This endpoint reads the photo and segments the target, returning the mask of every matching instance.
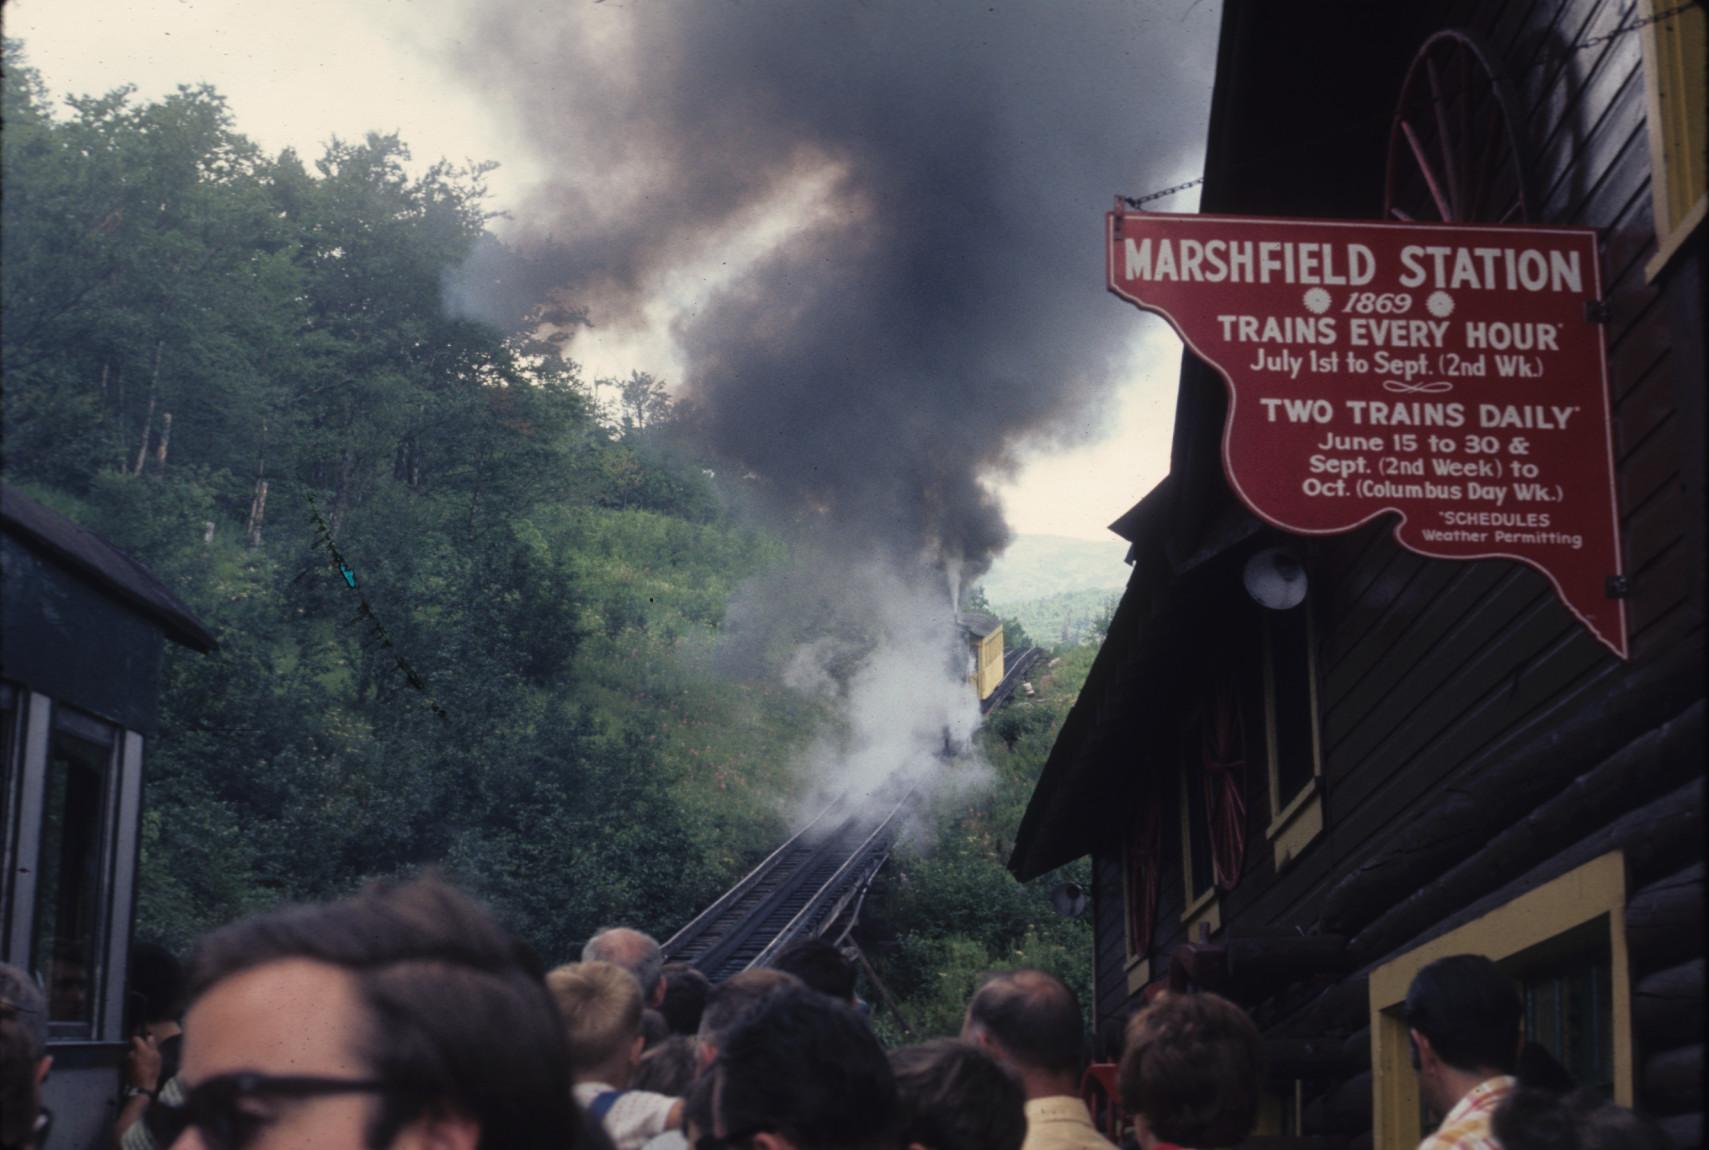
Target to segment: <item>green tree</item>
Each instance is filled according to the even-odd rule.
[[[736,587],[782,559],[782,545],[727,518],[702,465],[680,447],[662,384],[632,374],[624,425],[601,426],[578,376],[551,339],[516,338],[446,313],[443,288],[484,235],[484,167],[412,169],[396,136],[334,142],[310,165],[289,151],[268,158],[234,130],[223,99],[203,86],[144,103],[124,89],[54,109],[15,43],[6,44],[1,360],[6,373],[2,473],[144,561],[212,628],[221,646],[209,657],[171,648],[165,658],[159,734],[149,747],[139,926],[181,946],[205,929],[279,900],[329,897],[367,879],[437,864],[492,899],[544,952],[558,958],[602,921],[620,916],[666,934],[754,863],[782,834],[774,797],[789,786],[789,764],[825,714],[791,694],[712,674],[725,606]]]

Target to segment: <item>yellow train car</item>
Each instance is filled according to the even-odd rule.
[[[957,615],[957,623],[966,639],[969,655],[968,679],[975,687],[980,701],[986,700],[997,688],[1004,677],[1004,640],[1001,620],[993,615],[983,612],[964,612]]]

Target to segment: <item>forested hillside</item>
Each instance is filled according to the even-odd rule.
[[[235,130],[221,96],[203,86],[144,103],[122,90],[55,109],[15,43],[7,43],[4,108],[3,479],[104,535],[158,573],[218,637],[212,656],[168,648],[158,738],[149,744],[138,934],[182,949],[200,931],[267,904],[344,892],[365,879],[436,864],[492,902],[550,961],[562,959],[599,924],[621,919],[665,937],[782,839],[797,755],[827,718],[826,705],[788,690],[746,651],[742,677],[713,673],[727,604],[738,585],[789,561],[786,543],[733,513],[737,483],[697,458],[656,380],[602,381],[621,401],[607,410],[555,343],[514,339],[446,312],[443,284],[484,234],[483,171],[438,164],[414,175],[397,137],[332,142],[317,159],[265,155]],[[1036,916],[1045,893],[1015,887],[986,841],[980,889],[1001,881]],[[1010,916],[977,943],[987,965],[1015,944]],[[558,301],[534,330],[576,322],[572,301]],[[1000,792],[1006,809],[1029,783],[1015,773]]]
[[[712,896],[783,824],[774,807],[793,745],[813,726],[808,704],[761,681],[725,684],[688,672],[680,654],[711,649],[731,586],[782,557],[777,543],[729,519],[708,476],[660,448],[670,411],[645,379],[631,381],[621,417],[597,418],[584,381],[548,347],[503,340],[493,329],[446,317],[440,283],[482,233],[481,173],[441,165],[411,177],[397,138],[334,143],[310,166],[290,153],[267,158],[233,130],[222,99],[204,87],[142,105],[116,92],[50,118],[42,89],[9,44],[5,90],[4,477],[100,532],[153,567],[218,635],[216,655],[168,654],[159,741],[150,749],[140,931],[181,946],[198,930],[275,899],[324,896],[368,877],[439,862],[491,899],[546,952],[558,954],[605,918],[623,915],[665,932]]]

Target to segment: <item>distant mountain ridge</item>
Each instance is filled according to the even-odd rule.
[[[1124,562],[1128,543],[1112,535],[1107,542],[1037,534],[1018,535],[980,582],[993,609],[1001,613],[1017,604],[1080,591],[1119,591],[1126,583],[1131,570]]]

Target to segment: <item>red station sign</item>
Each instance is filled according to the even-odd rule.
[[[1300,535],[1342,533],[1393,511],[1397,541],[1420,555],[1454,559],[1506,558],[1528,563],[1550,579],[1564,604],[1617,656],[1628,656],[1624,604],[1609,591],[1621,568],[1603,333],[1590,314],[1601,293],[1595,231],[1590,229],[1396,224],[1125,212],[1106,216],[1108,286],[1117,296],[1166,318],[1193,352],[1217,370],[1228,384],[1229,412],[1222,439],[1225,474],[1238,497],[1262,520]]]

